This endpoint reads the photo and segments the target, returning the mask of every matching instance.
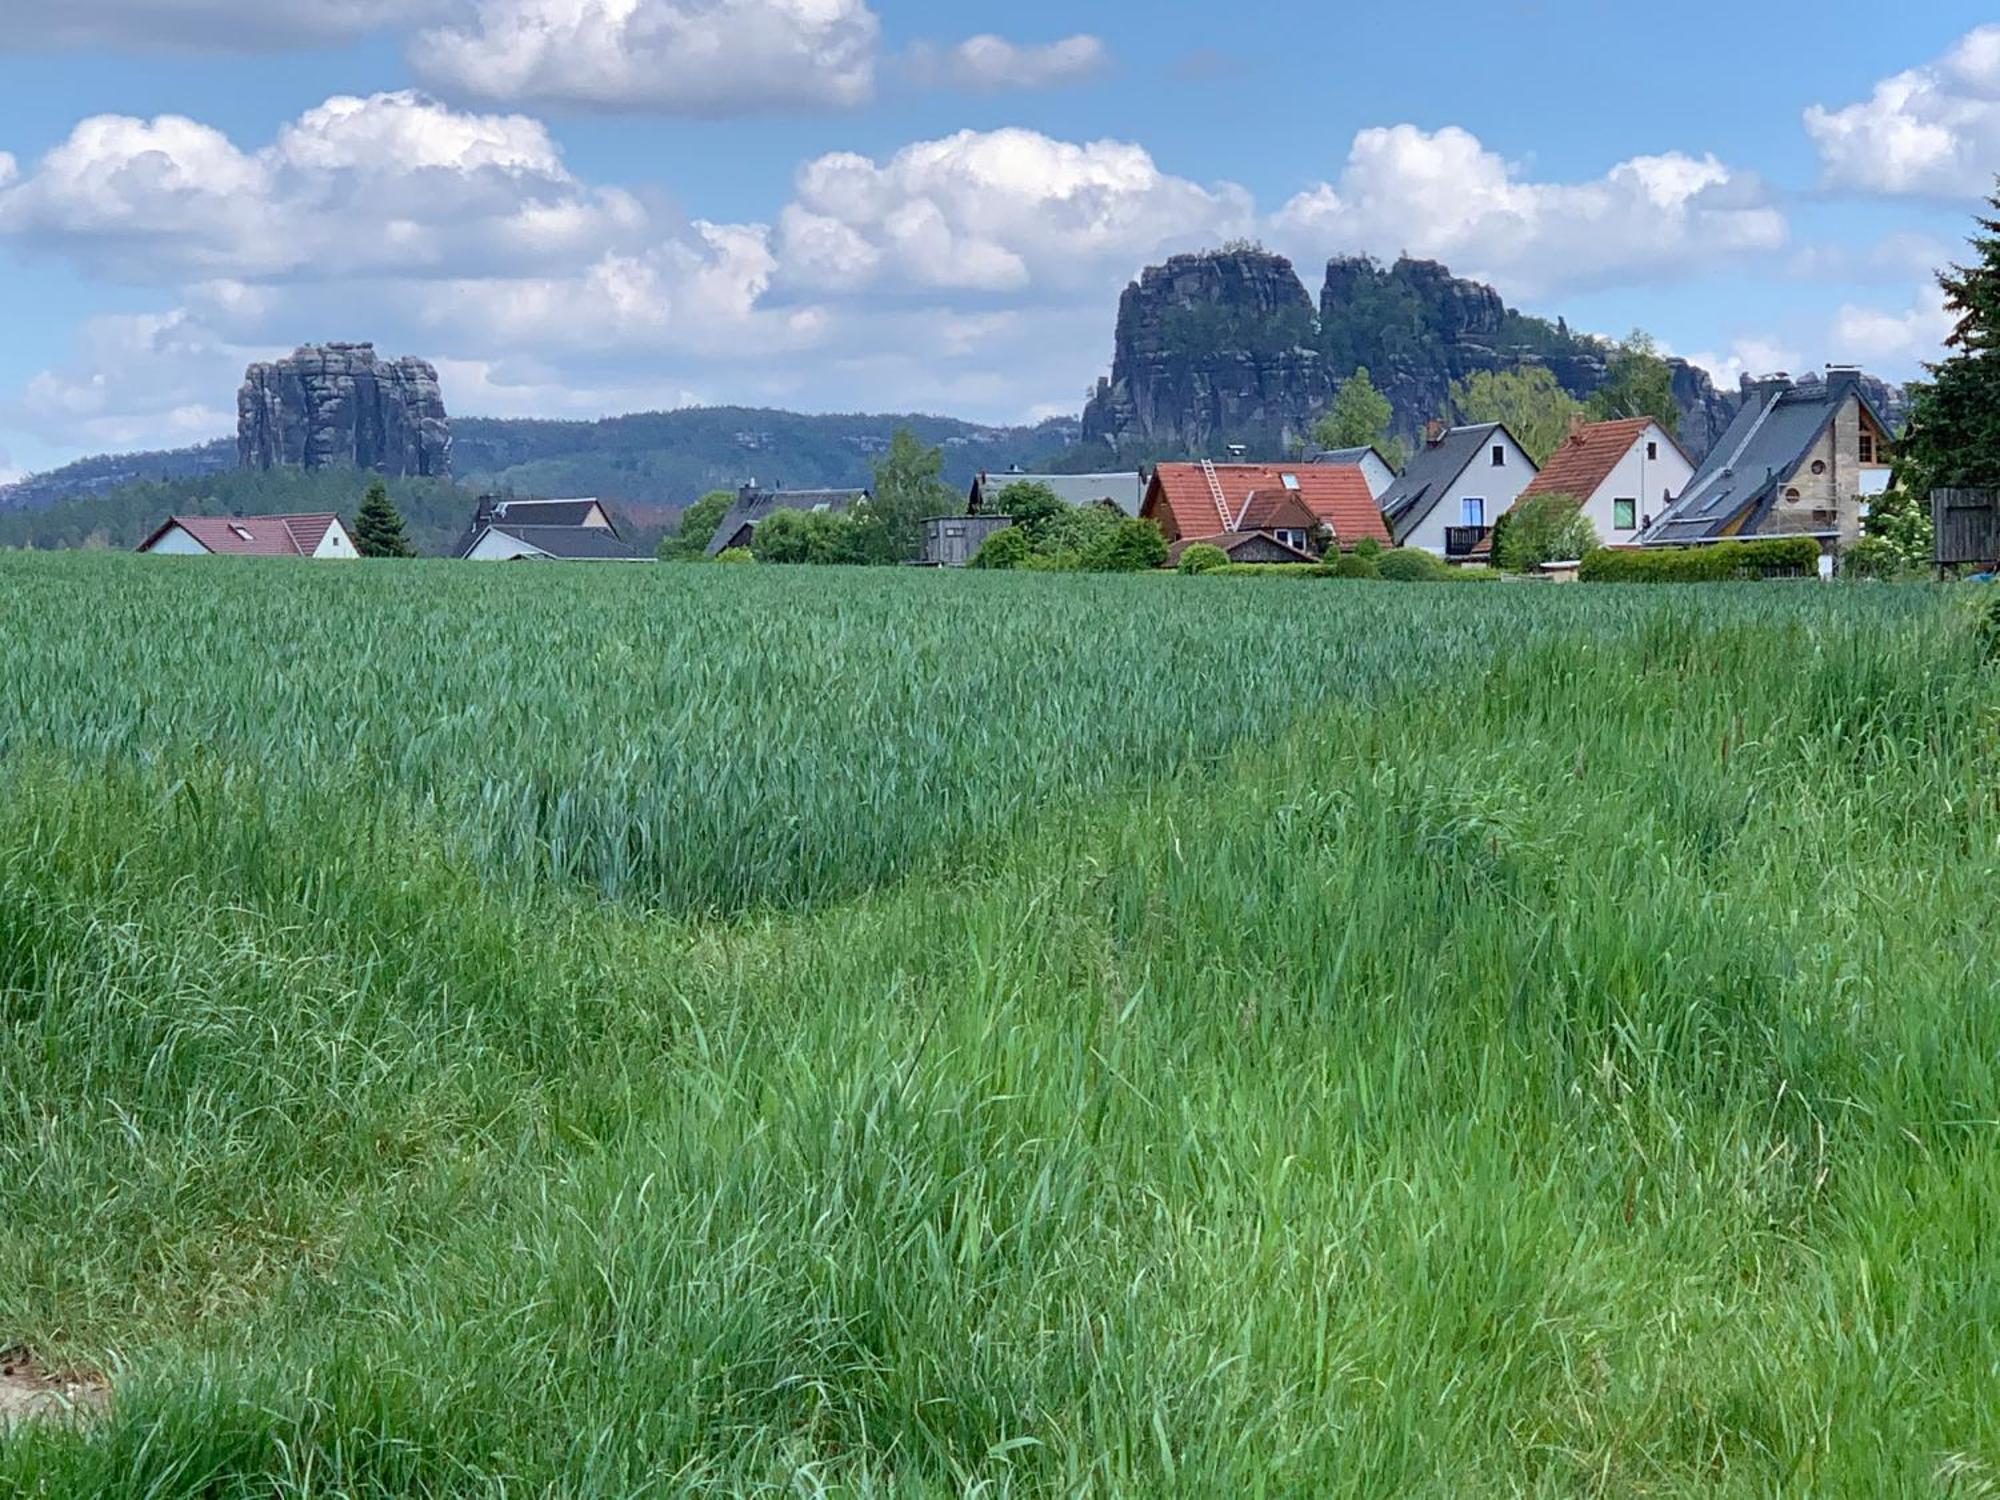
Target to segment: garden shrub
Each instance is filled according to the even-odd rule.
[[[1443,581],[1450,573],[1448,566],[1430,553],[1420,548],[1408,547],[1384,553],[1377,564],[1379,575],[1385,580],[1404,583]]]
[[[745,564],[754,563],[755,557],[751,550],[745,547],[733,547],[720,552],[713,561],[718,563],[733,564]]]
[[[1219,547],[1205,543],[1197,543],[1187,548],[1179,558],[1178,571],[1185,575],[1198,575],[1228,566],[1229,562],[1228,554]]]
[[[982,543],[969,564],[972,568],[986,570],[1013,570],[1025,566],[1030,560],[1032,549],[1028,535],[1022,527],[1017,525],[992,533]]]
[[[1374,559],[1356,552],[1342,556],[1330,564],[1332,577],[1353,580],[1379,580],[1382,575],[1378,564]]]
[[[1623,583],[1686,583],[1816,576],[1821,552],[1818,542],[1807,536],[1724,542],[1681,549],[1624,550],[1600,549],[1583,557],[1580,578],[1586,582]]]
[[[1842,558],[1840,569],[1842,578],[1857,580],[1892,580],[1903,571],[1906,561],[1900,549],[1890,541],[1877,537],[1868,537],[1859,542]]]

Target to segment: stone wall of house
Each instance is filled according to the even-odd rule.
[[[1844,546],[1860,536],[1861,468],[1859,463],[1860,405],[1850,398],[1795,471],[1784,479],[1782,490],[1759,534],[1794,534],[1838,529]]]

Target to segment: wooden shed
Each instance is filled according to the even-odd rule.
[[[1934,490],[1931,497],[1935,536],[1937,566],[1944,568],[1969,564],[1984,565],[2000,564],[2000,490],[1985,489],[1977,490]]]
[[[960,568],[968,566],[983,544],[991,535],[1015,526],[1015,518],[1008,516],[972,516],[933,518],[925,523],[925,542],[923,565],[931,567]]]

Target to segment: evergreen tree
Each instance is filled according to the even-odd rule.
[[[1669,435],[1677,435],[1681,413],[1672,391],[1672,372],[1651,336],[1637,329],[1616,349],[1609,362],[1606,382],[1588,403],[1591,417],[1598,421],[1643,417],[1654,418]]]
[[[406,538],[403,518],[390,499],[386,483],[378,478],[368,485],[356,522],[354,539],[358,549],[365,558],[407,558],[415,555]]]
[[[1903,487],[1923,498],[1934,488],[2000,488],[2000,217],[1978,217],[1978,231],[1969,242],[1974,253],[1968,265],[1948,267],[1939,277],[1949,311],[1957,318],[1943,361],[1929,366],[1931,381],[1913,388],[1911,424],[1899,447],[1898,466]],[[2000,193],[1987,201],[2000,216]]]
[[[1401,468],[1401,448],[1389,434],[1394,415],[1391,402],[1374,387],[1368,369],[1360,366],[1341,386],[1333,402],[1313,426],[1311,437],[1322,450],[1338,450],[1374,446],[1395,467]]]

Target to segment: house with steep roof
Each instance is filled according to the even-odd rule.
[[[1139,471],[1087,474],[1033,474],[1016,468],[1000,473],[980,473],[973,482],[968,503],[969,516],[1004,514],[999,497],[1009,486],[1033,483],[1047,488],[1065,503],[1074,507],[1101,506],[1117,510],[1127,518],[1139,515],[1146,489],[1144,476]]]
[[[482,497],[472,522],[452,554],[456,559],[475,561],[549,561],[630,562],[649,561],[621,537],[606,508],[597,499],[517,500]]]
[[[1491,423],[1448,428],[1434,421],[1404,471],[1379,502],[1398,546],[1416,547],[1452,561],[1467,561],[1490,545],[1491,528],[1535,478],[1539,468],[1503,424]]]
[[[1891,465],[1891,434],[1887,423],[1869,399],[1858,370],[1831,366],[1824,381],[1795,384],[1785,375],[1750,384],[1737,417],[1674,502],[1638,539],[1644,546],[1680,546],[1725,539],[1809,535],[1831,554],[1858,540],[1867,502],[1887,486]]]
[[[1157,523],[1169,543],[1211,540],[1248,531],[1307,532],[1300,540],[1301,551],[1317,529],[1325,526],[1338,550],[1351,550],[1367,538],[1387,547],[1391,536],[1359,467],[1303,465],[1295,468],[1256,464],[1164,463],[1155,468],[1140,515]]]
[[[1569,434],[1515,502],[1514,508],[1542,495],[1562,495],[1576,500],[1606,546],[1632,545],[1685,487],[1696,470],[1691,460],[1657,420],[1644,417],[1593,423],[1575,421]]]
[[[291,515],[208,517],[172,516],[136,548],[138,552],[152,555],[285,557],[318,560],[359,560],[360,552],[338,516],[330,513]]]
[[[792,510],[812,514],[844,514],[871,498],[869,490],[783,490],[763,491],[751,485],[739,489],[737,502],[723,518],[706,549],[706,556],[713,558],[728,550],[750,547],[757,526],[780,510]]]
[[[1360,468],[1373,496],[1379,501],[1398,478],[1397,470],[1379,450],[1371,446],[1326,451],[1315,454],[1311,460],[1313,464]]]

